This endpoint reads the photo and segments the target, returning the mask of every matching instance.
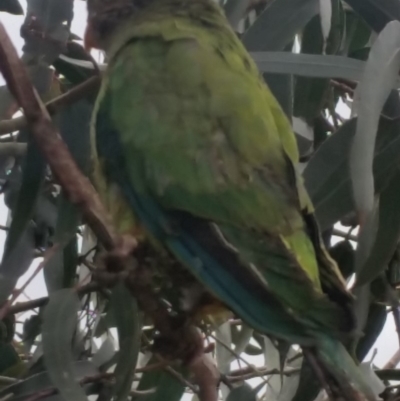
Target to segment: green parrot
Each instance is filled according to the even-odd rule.
[[[88,22],[85,38],[86,48],[95,47],[106,51],[108,66],[94,110],[91,135],[95,183],[120,232],[133,234],[139,242],[139,249],[149,250],[160,265],[182,265],[219,301],[256,330],[271,337],[300,345],[314,355],[319,367],[348,400],[361,399],[375,400],[374,395],[341,341],[352,333],[355,325],[352,310],[353,300],[337,267],[324,248],[313,213],[313,208],[296,167],[299,157],[295,138],[288,120],[263,80],[253,61],[229,25],[219,6],[211,0],[88,0]]]

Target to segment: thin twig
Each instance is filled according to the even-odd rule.
[[[70,201],[80,208],[87,221],[100,240],[107,249],[112,249],[121,245],[121,240],[115,232],[108,214],[101,203],[99,197],[88,179],[83,176],[72,158],[66,145],[53,125],[50,116],[33,87],[22,63],[2,24],[0,24],[0,68],[9,89],[23,109],[27,123],[29,124],[30,130],[51,168],[56,178],[69,196]]]
[[[109,373],[100,373],[95,375],[83,377],[79,382],[80,385],[99,382],[104,380],[113,379],[114,377],[114,373]],[[41,399],[46,398],[53,395],[58,394],[58,388],[52,387],[47,389],[34,393],[26,398],[25,401],[37,401]],[[141,396],[145,393],[141,392],[137,392],[136,390],[131,393],[131,395],[135,396],[140,394]],[[145,394],[148,395],[149,393],[147,390]]]
[[[190,388],[194,393],[198,393],[198,389],[190,382],[183,377],[184,376],[170,366],[166,366],[165,368],[164,366],[164,370],[179,381],[183,383],[186,387]]]
[[[244,368],[236,371],[233,371],[225,375],[226,379],[231,383],[240,382],[257,377],[271,376],[275,375],[289,376],[300,373],[300,369],[295,368],[287,370],[282,371],[279,369],[260,369],[256,372],[249,368]]]
[[[51,115],[55,114],[62,109],[91,94],[96,92],[100,85],[101,80],[99,76],[94,76],[85,81],[81,84],[77,85],[67,92],[53,99],[45,104],[48,112]],[[27,127],[27,122],[26,117],[22,116],[16,118],[0,121],[0,135],[15,132]]]
[[[400,360],[400,349],[398,349],[389,360],[382,368],[383,369],[393,369],[399,364]]]
[[[331,80],[331,84],[336,88],[344,92],[349,94],[352,98],[354,96],[354,92],[355,90],[343,82],[339,82],[336,80]]]
[[[25,283],[18,289],[14,291],[12,297],[1,307],[0,312],[0,321],[8,314],[8,311],[17,298],[24,292],[27,287],[37,275],[44,267],[51,258],[57,252],[61,245],[57,243],[50,248],[46,250],[43,256],[43,260],[39,264],[35,270]]]
[[[358,239],[357,235],[351,234],[350,232],[350,234],[334,228],[331,235],[338,236],[347,240],[349,240],[357,242],[358,240]]]
[[[11,377],[4,376],[0,376],[0,384],[5,385],[15,384],[15,383],[19,382],[19,380],[15,378]]]
[[[246,365],[254,372],[256,373],[260,373],[259,369],[258,369],[247,361],[237,353],[231,347],[221,340],[212,334],[209,334],[209,336],[216,340],[219,343],[231,353],[239,360],[243,362]]]
[[[28,311],[34,309],[45,306],[49,301],[49,297],[41,297],[43,298],[38,298],[31,301],[19,303],[9,307],[7,311],[6,316]],[[93,292],[97,292],[102,287],[97,283],[93,282],[81,287],[77,291],[78,295],[82,295]]]

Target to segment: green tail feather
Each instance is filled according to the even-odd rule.
[[[338,341],[321,334],[317,336],[318,345],[316,354],[318,361],[322,364],[324,368],[335,380],[342,390],[347,388],[350,390],[349,384],[358,392],[364,395],[368,401],[376,401],[377,398],[367,381],[362,371],[357,365],[343,345]]]

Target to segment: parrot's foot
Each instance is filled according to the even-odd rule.
[[[133,256],[133,252],[137,246],[136,240],[131,236],[121,236],[121,242],[116,248],[101,255],[100,256],[96,264],[98,267],[94,273],[95,279],[100,283],[107,287],[113,286],[118,282],[127,279],[136,268],[137,264],[135,259]]]

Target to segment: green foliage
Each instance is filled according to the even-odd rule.
[[[12,14],[19,15],[23,14],[23,10],[18,0],[3,0],[0,5],[0,11],[3,11]]]
[[[301,147],[303,175],[327,244],[343,275],[349,279],[357,270],[356,289],[360,295],[357,308],[363,312],[362,336],[352,347],[358,359],[363,360],[373,347],[385,324],[389,308],[398,308],[400,212],[400,107],[398,74],[400,46],[396,34],[399,30],[400,8],[397,0],[331,0],[332,14],[316,0],[284,0],[264,1],[226,0],[223,5],[229,19],[292,122]],[[86,400],[89,395],[99,396],[99,401],[115,399],[163,400],[178,401],[196,389],[188,370],[175,361],[166,369],[150,347],[158,335],[146,317],[141,317],[135,300],[121,283],[111,289],[93,287],[93,268],[102,266],[101,252],[78,211],[66,198],[36,148],[26,128],[9,136],[0,120],[0,184],[10,216],[0,272],[0,393],[0,400],[19,401],[60,396],[66,401]],[[47,101],[66,93],[97,73],[90,58],[70,30],[73,14],[73,0],[27,0],[27,15],[20,29],[24,43],[22,59],[40,96]],[[241,362],[227,368],[224,378],[231,385],[221,391],[228,401],[253,401],[263,393],[257,385],[274,373],[282,374],[282,401],[312,401],[322,387],[306,362],[293,372],[292,361],[295,350],[285,351],[276,367],[264,366],[265,340],[259,333],[248,330],[237,320],[232,320],[229,344],[220,345],[237,351],[245,359],[257,365],[258,371]],[[90,177],[89,123],[94,101],[92,93],[82,93],[72,105],[62,106],[53,120],[83,173]],[[43,274],[49,299],[42,294],[22,305],[6,306],[20,277],[29,271],[34,258],[43,256],[55,243],[58,248],[45,263]],[[378,202],[377,217],[369,234],[364,227],[357,231],[362,201],[372,196]],[[4,85],[0,90],[0,119],[10,119],[19,108]],[[375,372],[386,383],[400,381],[400,370],[394,367]],[[0,5],[0,11],[18,15],[24,11],[17,0],[3,0]],[[395,399],[400,393],[393,385],[384,392],[384,400]],[[358,231],[368,238],[367,245],[357,248]],[[27,144],[26,151],[17,153],[12,146]],[[357,169],[358,163],[365,156],[367,168]],[[207,337],[215,328],[210,324],[204,333]],[[357,115],[350,116],[350,108],[354,105]],[[364,189],[373,181],[373,192]],[[383,31],[379,41],[371,40]],[[232,360],[238,359],[233,351]]]

